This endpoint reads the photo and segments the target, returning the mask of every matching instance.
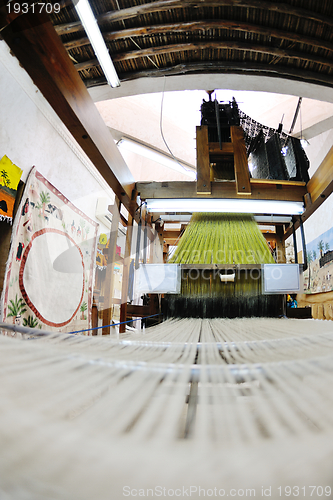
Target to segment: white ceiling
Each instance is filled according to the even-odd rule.
[[[160,92],[123,97],[95,102],[105,122],[114,132],[117,138],[124,136],[131,137],[137,140],[169,154],[162,137],[161,130],[168,145],[174,155],[178,158],[195,166],[196,161],[195,142],[195,127],[200,124],[200,107],[203,99],[209,99],[205,90],[185,90],[184,91]],[[240,109],[254,119],[265,125],[276,128],[283,118],[283,128],[285,132],[289,133],[298,102],[298,96],[265,92],[230,90],[217,90],[213,95],[219,102],[228,101],[235,97]],[[310,141],[315,137],[328,131],[333,128],[333,103],[306,98],[303,98],[300,112],[293,133],[296,137],[301,135]],[[158,164],[153,164],[141,159],[136,155],[129,155],[125,158],[136,180],[190,180],[181,177],[175,172],[168,172],[166,168]]]

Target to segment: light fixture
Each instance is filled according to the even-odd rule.
[[[97,21],[93,13],[88,0],[75,0],[74,3],[77,13],[89,39],[98,60],[101,66],[108,83],[111,87],[116,87],[121,86],[115,69],[102,35],[98,26]]]
[[[292,220],[292,216],[290,215],[278,216],[280,215],[256,215],[258,216],[254,216],[254,220],[260,224],[261,223],[270,223],[289,224]]]
[[[278,215],[298,215],[302,214],[304,210],[304,206],[302,202],[283,201],[273,200],[258,200],[230,199],[194,198],[192,199],[146,199],[147,211],[160,213],[165,212],[211,212],[234,213],[269,214]]]
[[[154,161],[179,172],[190,177],[191,179],[195,180],[196,174],[193,170],[187,169],[181,162],[170,157],[138,142],[126,138],[122,138],[122,139],[116,143],[120,150],[124,149],[145,157],[146,158]]]

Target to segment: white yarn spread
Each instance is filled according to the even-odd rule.
[[[0,339],[0,500],[108,500],[139,497],[148,498],[218,498],[222,497],[247,498],[331,498],[333,462],[333,329],[331,321],[253,318],[249,319],[192,319],[170,320],[139,333],[91,337],[54,333],[36,338],[26,335],[14,339],[2,324]]]

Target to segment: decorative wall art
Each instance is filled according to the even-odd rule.
[[[17,192],[17,188],[21,177],[22,171],[20,168],[13,164],[9,158],[5,154],[0,161],[0,221],[5,221],[12,224],[13,210]]]
[[[308,268],[304,273],[304,293],[316,293],[332,291],[333,289],[333,227],[306,245],[307,251]]]
[[[28,178],[13,230],[12,243],[7,266],[2,298],[2,321],[9,323],[14,323],[29,327],[68,332],[91,328],[91,313],[98,224],[89,218],[66,198],[33,167]]]

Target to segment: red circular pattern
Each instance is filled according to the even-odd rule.
[[[83,255],[81,250],[74,240],[66,233],[57,229],[49,228],[45,228],[35,232],[32,237],[30,242],[26,248],[23,254],[20,266],[19,277],[19,284],[20,290],[25,301],[28,306],[42,322],[50,326],[55,327],[61,327],[67,325],[74,317],[78,311],[83,298],[84,292],[85,275],[85,271],[83,259]],[[31,250],[33,242],[37,237],[46,233],[51,232],[59,234],[68,238],[71,242],[78,250],[80,254],[82,262],[83,274],[83,281],[81,298],[77,307],[70,319],[64,322],[58,323],[51,322],[42,316],[35,306],[31,301],[27,293],[23,282],[23,278],[24,270],[26,263],[28,255]]]

